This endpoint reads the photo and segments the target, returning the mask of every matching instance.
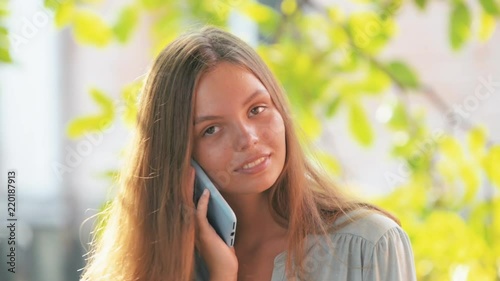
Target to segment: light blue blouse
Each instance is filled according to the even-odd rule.
[[[304,266],[307,276],[307,280],[316,281],[351,280],[390,281],[402,280],[407,281],[416,280],[416,276],[411,245],[407,235],[394,221],[382,215],[375,213],[370,213],[350,223],[331,234],[327,236],[309,235],[307,242],[307,255],[304,261]],[[274,259],[274,267],[271,281],[284,281],[288,280],[285,273],[286,252],[282,252]],[[197,256],[196,281],[209,281],[208,272]],[[355,211],[337,221],[335,225],[340,225],[351,217],[359,215],[361,211]]]

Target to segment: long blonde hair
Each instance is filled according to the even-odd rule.
[[[283,90],[266,65],[252,48],[235,36],[214,27],[206,27],[198,31],[186,33],[167,46],[156,59],[148,75],[140,97],[136,133],[127,167],[122,172],[120,188],[112,203],[103,213],[106,222],[92,241],[87,265],[81,279],[90,281],[99,280],[194,280],[194,206],[192,193],[185,187],[192,149],[194,87],[199,76],[220,62],[233,63],[244,67],[256,76],[266,88],[284,121],[286,144],[286,158],[283,170],[277,181],[269,190],[269,202],[275,220],[288,229],[286,269],[292,275],[303,276],[303,263],[305,256],[305,241],[308,234],[328,234],[332,225],[339,216],[357,208],[366,208],[383,212],[374,206],[354,201],[344,195],[328,177],[309,162],[298,140],[289,110],[288,102]]]

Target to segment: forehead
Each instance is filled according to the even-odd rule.
[[[268,94],[265,87],[256,76],[244,67],[234,64],[226,62],[221,62],[200,76],[195,91],[195,110],[199,112],[199,111],[208,106],[220,105],[225,107],[237,102],[242,101],[255,92],[260,90]]]

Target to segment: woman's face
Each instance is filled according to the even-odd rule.
[[[202,167],[220,191],[227,194],[242,194],[259,193],[268,189],[278,178],[283,168],[286,154],[285,132],[283,120],[265,87],[253,74],[242,67],[223,61],[201,76],[195,91],[194,132],[194,146],[193,157]]]

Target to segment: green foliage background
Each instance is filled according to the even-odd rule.
[[[395,18],[403,5],[410,5],[425,12],[429,0],[355,0],[358,10],[348,13],[339,5],[319,6],[306,0],[286,0],[270,5],[244,0],[193,0],[183,1],[161,0],[132,0],[118,11],[113,21],[106,20],[99,14],[100,0],[45,0],[45,6],[55,13],[54,22],[60,28],[70,28],[75,39],[79,44],[94,47],[104,47],[114,43],[127,44],[134,33],[141,17],[148,17],[151,22],[152,58],[166,45],[185,30],[195,25],[209,24],[226,27],[230,13],[238,12],[247,16],[259,25],[261,40],[257,49],[287,90],[297,121],[310,139],[321,136],[322,124],[319,120],[336,118],[341,110],[347,111],[348,125],[352,138],[362,146],[371,146],[376,138],[363,101],[376,98],[387,108],[390,117],[385,124],[391,134],[406,136],[406,141],[393,141],[389,154],[402,162],[402,172],[387,175],[387,179],[400,185],[390,194],[373,201],[398,215],[411,239],[415,255],[418,280],[451,280],[456,273],[468,273],[468,280],[500,280],[500,198],[497,191],[500,186],[500,145],[489,140],[487,129],[480,125],[466,124],[461,127],[467,137],[461,140],[451,133],[453,123],[439,131],[431,130],[427,125],[425,112],[409,106],[406,98],[410,95],[422,95],[437,103],[445,114],[446,106],[428,84],[424,85],[410,65],[398,58],[384,60],[379,56],[399,28]],[[481,10],[477,13],[470,8],[470,3],[463,0],[446,1],[450,8],[448,30],[450,51],[459,51],[467,42],[476,38],[483,42],[487,41],[494,31],[500,14],[500,3],[496,0],[478,0]],[[127,106],[123,116],[118,116],[112,97],[98,89],[90,89],[90,96],[101,110],[100,114],[82,117],[73,121],[68,129],[68,136],[78,138],[89,132],[103,130],[121,117],[128,124],[133,124],[136,112],[135,99],[141,85],[141,81],[124,85],[120,104]],[[11,62],[7,40],[9,31],[1,25],[2,17],[8,16],[6,0],[0,0],[0,61]],[[333,154],[317,153],[334,175],[342,175],[342,167]],[[480,187],[488,191],[489,197],[478,199],[477,193]],[[472,30],[472,18],[478,18],[480,22],[479,30]]]

